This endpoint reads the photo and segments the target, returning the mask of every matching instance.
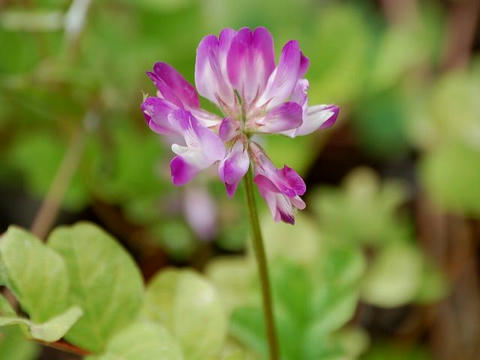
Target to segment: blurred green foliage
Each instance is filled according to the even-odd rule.
[[[267,26],[274,35],[277,53],[286,41],[295,37],[310,60],[310,103],[337,103],[342,107],[339,122],[333,130],[299,139],[264,137],[265,147],[277,165],[287,164],[305,175],[316,171],[312,167],[331,135],[348,128],[360,150],[384,163],[415,154],[414,185],[378,179],[371,170],[361,169],[351,173],[341,186],[314,189],[308,194],[309,215],[299,215],[295,228],[272,223],[268,217],[262,222],[270,258],[282,350],[286,359],[352,359],[364,354],[366,359],[404,358],[429,359],[423,350],[374,343],[369,351],[369,337],[363,328],[349,324],[359,301],[386,308],[436,301],[446,293],[449,285],[435,263],[422,252],[416,241],[411,215],[403,205],[424,190],[441,211],[480,217],[480,66],[477,58],[461,69],[445,70],[440,66],[448,37],[445,33],[446,14],[437,2],[420,2],[416,19],[390,25],[373,1],[213,0],[112,0],[92,1],[82,30],[77,37],[64,24],[73,2],[67,0],[41,0],[27,6],[12,2],[0,5],[0,169],[0,183],[22,185],[33,197],[44,198],[65,154],[78,134],[85,133],[85,146],[62,206],[75,212],[100,202],[119,208],[126,220],[141,227],[176,260],[187,261],[195,252],[200,237],[186,222],[183,208],[188,197],[184,189],[173,189],[168,175],[169,148],[146,128],[139,107],[143,96],[156,91],[144,73],[157,61],[168,61],[193,83],[195,48],[203,35],[218,32],[222,27]],[[157,275],[144,293],[138,271],[122,248],[98,229],[88,236],[66,229],[65,239],[45,246],[25,234],[21,236],[37,259],[51,264],[49,273],[35,268],[35,260],[28,264],[32,271],[24,273],[22,259],[10,253],[2,260],[11,259],[11,274],[0,273],[32,321],[43,323],[66,310],[73,303],[81,303],[86,316],[75,324],[66,339],[91,349],[105,351],[97,359],[113,359],[126,352],[126,339],[153,339],[148,348],[137,349],[125,359],[161,357],[195,359],[253,359],[266,352],[255,267],[251,255],[215,259],[206,266],[209,280],[191,271],[168,270]],[[242,206],[242,188],[234,199],[228,199],[212,173],[206,173],[193,184],[207,190],[217,206],[215,240],[220,250],[242,251],[248,231]],[[87,292],[92,299],[65,299],[82,293],[65,291],[85,273],[93,272],[102,284],[112,280],[106,268],[123,268],[131,291],[110,289],[120,307],[125,300],[131,308],[113,322],[95,317],[106,309],[95,283]],[[32,359],[36,351],[34,344],[24,341],[17,327],[1,328],[0,358]],[[78,250],[62,246],[93,239],[84,253],[110,254],[111,262],[91,258],[76,270],[65,270]],[[183,324],[174,311],[195,307],[196,315]],[[183,333],[189,327],[206,332],[205,343],[194,341],[195,332]],[[203,312],[212,312],[217,324],[203,328]],[[42,277],[42,290],[32,286],[27,276]],[[203,296],[211,298],[203,310],[195,301]],[[133,321],[139,311],[142,315],[142,325]],[[140,311],[140,299],[146,295],[146,305]],[[50,290],[49,281],[54,277],[56,288]],[[230,329],[225,325],[227,315],[231,315]],[[104,335],[99,340],[90,337],[98,332]],[[26,248],[13,251],[24,256]],[[3,252],[10,251],[2,239]]]

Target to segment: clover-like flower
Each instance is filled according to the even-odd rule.
[[[309,83],[304,77],[310,62],[300,50],[298,42],[293,40],[286,43],[276,65],[272,36],[266,28],[259,27],[254,30],[243,28],[238,31],[231,29],[224,29],[219,36],[209,35],[203,38],[198,47],[195,68],[195,81],[197,90],[190,84],[170,65],[160,62],[155,64],[152,72],[147,73],[158,89],[156,97],[148,97],[143,101],[142,110],[150,128],[157,133],[168,136],[173,144],[171,149],[176,155],[170,163],[173,184],[178,186],[186,184],[201,170],[216,164],[219,177],[225,184],[228,195],[233,196],[240,181],[252,165],[255,177],[254,181],[270,209],[275,220],[294,224],[294,209],[304,209],[305,204],[301,198],[306,189],[303,179],[292,169],[286,166],[281,169],[275,167],[260,145],[252,139],[252,135],[276,133],[292,137],[309,134],[318,129],[330,127],[335,123],[339,110],[336,105],[321,105],[309,106],[307,94]],[[201,109],[197,92],[214,103],[221,112],[222,117]]]

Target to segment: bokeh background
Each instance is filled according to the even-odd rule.
[[[326,269],[354,269],[353,282],[359,287],[342,341],[353,359],[480,359],[480,291],[479,284],[480,196],[480,2],[476,0],[263,0],[0,0],[0,232],[16,223],[44,237],[53,223],[70,224],[80,220],[94,221],[120,240],[137,261],[146,279],[167,266],[189,266],[206,272],[225,295],[225,301],[233,308],[247,292],[238,287],[244,279],[242,260],[248,235],[242,188],[233,200],[228,198],[214,171],[204,173],[186,188],[176,188],[170,183],[168,165],[171,155],[167,145],[146,127],[140,108],[143,96],[156,91],[144,73],[157,61],[168,61],[193,83],[196,45],[205,34],[219,32],[223,27],[266,26],[274,36],[277,54],[286,41],[296,38],[310,61],[310,103],[336,103],[342,110],[334,128],[302,138],[264,137],[265,148],[279,167],[285,163],[301,172],[307,183],[307,210],[299,215],[296,227],[274,225],[262,204],[264,230],[271,254],[286,254],[299,266],[322,262]],[[75,359],[50,349],[41,349],[11,333],[0,334],[0,359]],[[288,284],[294,285],[302,274],[286,265]],[[249,347],[248,338],[234,326],[234,334]],[[332,303],[344,303],[349,294],[343,293]],[[298,293],[296,299],[301,304],[304,294]],[[320,249],[321,257],[310,257]]]

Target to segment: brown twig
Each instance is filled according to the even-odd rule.
[[[70,184],[72,178],[77,168],[83,153],[85,132],[82,128],[74,136],[53,180],[46,196],[35,218],[31,227],[31,232],[41,239],[45,238],[52,225],[55,220],[65,194]]]
[[[457,1],[454,5],[448,20],[446,46],[442,65],[444,70],[460,67],[467,63],[471,55],[472,45],[474,40],[476,27],[480,13],[480,2],[477,0],[468,0],[464,1]]]
[[[72,354],[82,356],[86,356],[90,355],[90,352],[88,351],[73,345],[63,340],[59,340],[57,341],[52,343],[39,340],[34,341],[44,346]]]

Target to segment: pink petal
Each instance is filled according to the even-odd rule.
[[[198,169],[203,169],[212,165],[215,161],[222,160],[225,155],[225,148],[223,143],[217,134],[202,125],[190,112],[181,109],[175,111],[173,114],[178,121],[186,146],[175,144],[172,145],[172,151],[183,158],[183,160]]]
[[[187,221],[199,238],[204,239],[211,239],[215,234],[217,226],[217,208],[214,200],[208,191],[206,187],[194,186],[190,186],[186,188],[183,206],[185,216]]]
[[[278,176],[280,180],[277,184],[278,187],[281,192],[290,197],[297,195],[303,195],[306,191],[306,186],[304,181],[301,177],[296,171],[289,167],[285,165],[282,169],[277,169],[276,171]]]
[[[267,81],[275,66],[274,54],[273,39],[268,30],[262,27],[257,27],[253,33],[249,28],[244,28],[239,30],[232,42],[227,58],[227,70],[230,81],[247,103],[251,102],[262,92],[266,85]]]
[[[230,84],[228,80],[226,68],[227,54],[233,39],[236,33],[233,29],[224,29],[220,34],[218,40],[215,35],[209,35],[203,38],[198,47],[197,52],[195,68],[195,83],[200,95],[219,105],[219,99],[230,106],[234,103],[234,95]]]
[[[189,182],[195,176],[198,171],[193,165],[186,162],[181,156],[177,156],[172,159],[170,164],[171,174],[173,184],[177,186],[182,186]]]
[[[228,117],[224,119],[223,120],[219,127],[219,135],[222,140],[222,141],[227,142],[233,139],[238,132],[239,132],[240,126],[239,122]]]
[[[253,141],[250,145],[251,156],[255,165],[255,172],[257,175],[261,175],[268,179],[275,188],[275,191],[279,192],[289,197],[293,197],[299,195],[303,195],[306,190],[306,186],[302,178],[292,169],[285,165],[282,169],[277,169],[260,146]]]
[[[163,99],[180,108],[183,108],[184,106],[182,102],[174,92],[166,83],[165,81],[156,74],[152,72],[147,72],[147,74],[154,83],[158,90],[157,94],[159,98]]]
[[[269,112],[266,117],[261,120],[261,123],[258,129],[259,132],[268,133],[277,133],[289,130],[298,128],[302,123],[303,110],[301,106],[294,102],[287,102],[278,106]]]
[[[303,106],[307,104],[308,97],[307,96],[307,92],[309,88],[309,81],[306,79],[299,79],[296,84],[292,93],[290,96],[290,101],[297,102],[300,106],[305,107]]]
[[[301,52],[297,41],[291,40],[283,47],[279,62],[277,66],[270,76],[265,90],[260,99],[258,104],[268,104],[269,108],[271,108],[285,101],[291,94],[302,72],[307,70],[308,62]]]
[[[275,221],[282,221],[293,225],[295,222],[294,215],[295,209],[303,209],[305,204],[300,198],[299,196],[289,197],[279,192],[274,183],[264,176],[262,175],[256,175],[254,179],[261,195],[266,202]]]
[[[168,64],[163,62],[158,62],[154,65],[153,69],[156,75],[165,81],[166,84],[175,94],[182,102],[185,106],[192,108],[199,108],[199,101],[197,93],[194,87],[184,79],[184,78],[178,71]]]
[[[143,102],[141,107],[145,118],[151,130],[157,133],[167,135],[177,135],[180,129],[176,123],[171,121],[171,117],[170,119],[169,116],[174,110],[178,109],[176,106],[169,102],[164,100],[157,97],[149,97]]]
[[[296,131],[295,136],[300,135],[307,135],[319,129],[323,129],[331,127],[335,123],[339,113],[339,108],[334,105],[317,105],[315,106],[309,107],[304,116],[303,123]]]
[[[299,70],[298,77],[301,78],[305,75],[308,69],[310,62],[308,58],[302,52],[301,55]]]
[[[233,146],[229,152],[226,157],[220,164],[218,170],[219,176],[221,180],[225,183],[227,194],[231,197],[234,195],[240,181],[246,173],[248,171],[250,162],[249,159],[248,154],[242,142],[238,140]]]

